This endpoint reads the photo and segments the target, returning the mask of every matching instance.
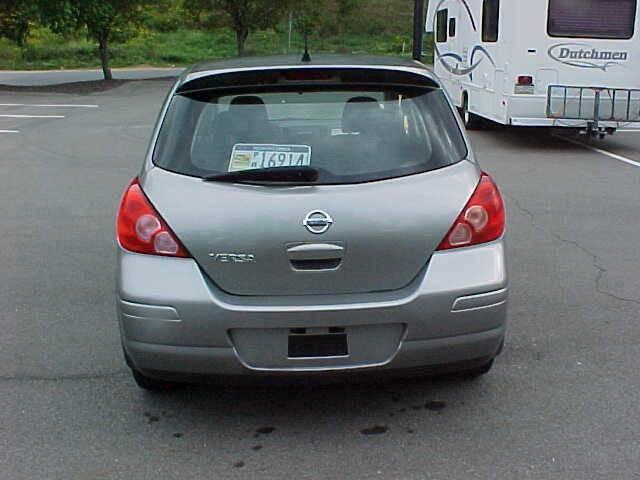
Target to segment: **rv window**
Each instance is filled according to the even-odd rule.
[[[548,16],[548,34],[553,37],[590,38],[623,39],[629,39],[633,37],[637,6],[637,0],[550,0]]]
[[[436,42],[441,43],[447,41],[447,32],[448,10],[446,9],[437,12],[436,38]]]
[[[482,42],[497,42],[499,34],[499,14],[500,0],[483,0],[482,31]]]
[[[455,18],[451,18],[450,20],[449,18],[449,29],[448,33],[449,37],[455,37],[456,33],[456,20]]]

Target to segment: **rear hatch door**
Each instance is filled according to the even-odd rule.
[[[471,162],[463,161],[457,164],[427,173],[365,184],[325,186],[272,186],[214,183],[154,168],[143,177],[143,188],[151,201],[192,255],[203,271],[219,288],[233,295],[262,296],[362,293],[395,290],[407,286],[423,269],[474,191],[480,175],[478,167]],[[322,234],[312,232],[326,229]]]

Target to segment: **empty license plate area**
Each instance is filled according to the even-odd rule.
[[[342,357],[349,355],[347,334],[344,329],[335,327],[322,332],[304,329],[291,329],[288,338],[288,357],[293,359],[300,358]]]
[[[399,349],[406,327],[402,324],[382,324],[378,325],[361,325],[337,327],[319,326],[308,327],[262,328],[242,328],[229,330],[229,336],[237,356],[243,365],[253,370],[268,371],[293,371],[345,369],[386,364],[391,360]]]

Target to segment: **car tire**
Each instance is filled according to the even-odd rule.
[[[144,390],[152,392],[165,392],[173,390],[177,388],[179,384],[149,377],[145,375],[141,372],[133,368],[131,370],[134,379],[138,387]]]
[[[468,130],[476,130],[481,128],[481,118],[469,111],[469,102],[468,97],[466,94],[463,98],[463,102],[461,112],[461,114],[465,128]]]
[[[492,368],[494,363],[494,359],[491,359],[490,361],[480,366],[464,372],[464,376],[470,379],[473,379],[481,377],[489,373]]]
[[[149,377],[138,370],[135,367],[123,345],[122,349],[126,364],[130,369],[133,377],[138,387],[151,392],[164,392],[175,389],[180,385],[176,383],[157,379]]]

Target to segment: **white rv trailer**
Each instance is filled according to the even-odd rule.
[[[454,102],[461,110],[468,128],[478,126],[478,116],[506,125],[571,127],[584,129],[591,134],[611,133],[617,128],[640,121],[640,15],[638,11],[639,0],[430,0],[425,29],[434,34],[434,69]]]

